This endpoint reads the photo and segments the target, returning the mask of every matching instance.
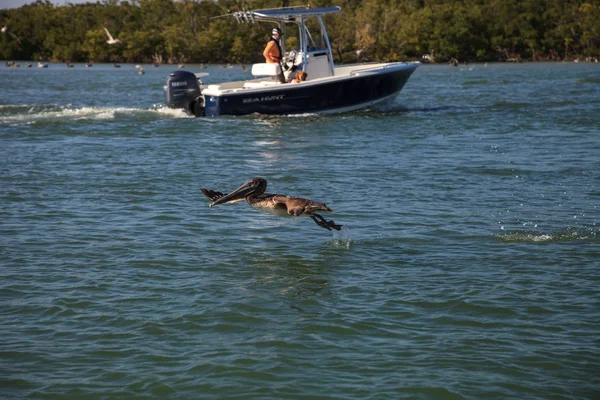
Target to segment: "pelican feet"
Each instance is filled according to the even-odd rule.
[[[310,216],[316,224],[328,230],[330,230],[334,229],[340,232],[342,225],[339,225],[335,224],[333,220],[329,221],[325,220],[321,215],[317,214],[312,214],[314,215]]]

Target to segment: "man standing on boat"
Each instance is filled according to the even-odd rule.
[[[272,63],[276,64],[280,64],[282,57],[282,52],[279,40],[282,35],[280,28],[275,28],[273,29],[271,38],[269,39],[263,52],[263,56],[265,57],[267,63],[271,64]],[[278,76],[281,83],[285,83],[285,78],[282,70]]]

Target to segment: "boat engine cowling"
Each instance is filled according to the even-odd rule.
[[[202,95],[198,79],[195,74],[187,71],[176,71],[169,74],[164,88],[165,100],[166,105],[170,108],[181,108],[185,110],[189,113],[196,116],[200,116],[204,115],[204,99]]]

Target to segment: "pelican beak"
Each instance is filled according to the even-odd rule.
[[[245,198],[256,190],[256,184],[252,181],[248,181],[234,191],[216,200],[209,205],[212,207],[220,204],[229,203],[240,201],[245,199]]]

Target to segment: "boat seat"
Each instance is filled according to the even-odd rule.
[[[270,86],[274,85],[278,85],[282,83],[275,81],[262,81],[260,82],[245,82],[243,86],[245,88],[261,88]]]

